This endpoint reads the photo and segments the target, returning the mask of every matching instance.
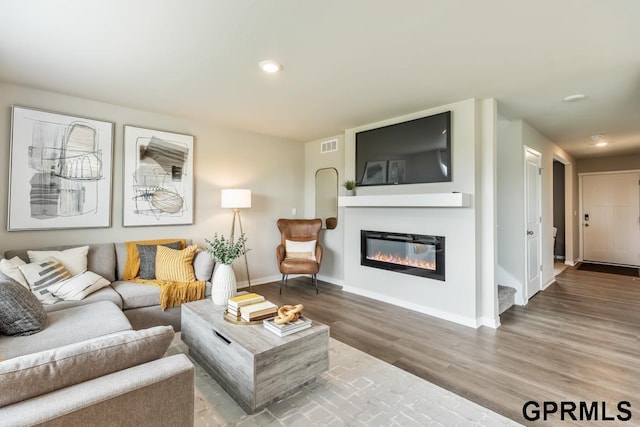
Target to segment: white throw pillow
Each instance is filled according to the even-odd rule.
[[[0,271],[6,275],[10,277],[23,286],[27,289],[31,290],[30,289],[29,285],[24,276],[18,267],[26,264],[22,259],[16,256],[9,260],[5,259],[0,260]]]
[[[52,304],[59,301],[59,298],[55,297],[47,288],[54,284],[71,278],[72,276],[62,263],[54,257],[48,257],[48,258],[19,266],[20,270],[29,284],[32,293],[44,304]]]
[[[316,261],[315,253],[316,245],[316,240],[308,241],[294,241],[286,240],[285,242],[286,258],[295,259],[304,259]]]
[[[85,272],[77,275],[48,287],[48,290],[56,296],[65,300],[71,300],[75,301],[82,300],[90,294],[100,289],[110,285],[109,281],[96,273],[89,271],[85,271]]]
[[[60,251],[27,251],[30,261],[31,262],[38,261],[50,257],[54,257],[58,259],[73,276],[74,276],[87,271],[87,258],[89,246],[83,246]]]

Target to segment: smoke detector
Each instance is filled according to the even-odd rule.
[[[566,96],[561,100],[566,103],[570,103],[582,101],[586,99],[588,95],[581,93],[577,94],[574,94]]]

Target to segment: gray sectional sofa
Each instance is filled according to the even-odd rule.
[[[0,389],[0,424],[4,426],[42,425],[55,426],[118,425],[158,426],[193,425],[194,395],[194,366],[184,354],[163,357],[174,336],[174,330],[180,330],[180,307],[164,310],[160,306],[160,292],[157,287],[122,280],[126,251],[124,243],[89,244],[87,268],[110,281],[111,285],[96,291],[81,301],[62,301],[45,307],[47,314],[44,326],[40,332],[24,336],[0,336]],[[206,252],[198,252],[193,260],[196,278],[207,282],[207,296],[211,291],[211,279],[214,263]],[[27,250],[9,250],[4,253],[7,259],[17,256],[29,263]],[[37,250],[62,250],[81,245],[31,249]]]
[[[111,301],[123,310],[135,330],[158,325],[171,325],[177,333],[181,328],[180,317],[180,307],[169,308],[163,311],[160,306],[160,291],[157,287],[122,280],[126,256],[126,247],[124,243],[102,243],[100,244],[89,244],[89,249],[87,263],[87,269],[96,273],[113,283],[109,286],[97,291],[80,301],[62,301],[55,304],[45,306],[47,313],[70,307],[100,301]],[[206,295],[211,296],[211,279],[215,263],[211,257],[204,251],[197,251],[193,264],[196,279],[206,281]],[[28,263],[29,259],[27,249],[22,250],[11,250],[5,251],[4,257],[9,260],[16,255]],[[63,250],[83,245],[70,245],[54,247],[40,248],[29,248],[29,250]]]

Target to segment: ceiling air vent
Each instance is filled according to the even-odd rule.
[[[333,139],[331,140],[325,141],[321,143],[321,152],[322,154],[330,152],[337,151],[338,140],[337,139]]]

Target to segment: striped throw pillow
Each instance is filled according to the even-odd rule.
[[[19,266],[20,270],[29,284],[32,293],[44,304],[51,304],[59,301],[59,298],[55,297],[47,288],[56,283],[73,277],[60,261],[54,257],[49,257],[32,263]]]
[[[198,245],[193,245],[181,250],[177,250],[169,248],[165,246],[158,246],[156,256],[156,279],[160,280],[176,282],[192,282],[196,281],[193,265],[193,261]]]

